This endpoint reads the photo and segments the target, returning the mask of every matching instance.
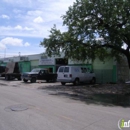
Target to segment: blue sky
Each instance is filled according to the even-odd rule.
[[[41,41],[49,35],[49,30],[54,26],[52,25],[56,24],[57,28],[63,31],[66,29],[62,25],[62,20],[61,16],[65,14],[65,13],[68,9],[69,6],[73,5],[74,0],[0,0],[0,6],[1,4],[0,13],[0,58],[14,56],[21,55],[25,55],[36,54],[44,52],[45,50],[44,48],[39,46],[40,42]]]

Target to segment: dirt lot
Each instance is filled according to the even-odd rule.
[[[129,107],[130,105],[130,85],[128,84],[97,84],[93,85],[87,84],[76,86],[74,86],[70,84],[69,84],[65,86],[58,85],[46,86],[39,87],[39,89],[47,90],[51,91],[50,95],[61,96],[62,96],[76,100],[79,100],[84,102],[88,104],[95,104],[107,106],[118,106]]]
[[[71,85],[73,84],[68,84],[64,86],[57,82],[55,83],[49,83],[38,81],[36,82],[38,83],[33,83],[33,84],[29,82],[27,83],[22,82],[24,81],[5,81],[4,79],[0,79],[0,86],[20,87],[28,88],[29,89],[35,89],[42,90],[45,92],[46,92],[51,95],[63,97],[67,98],[71,98],[71,99],[80,101],[84,102],[88,104],[92,104],[108,106],[118,106],[129,107],[130,105],[130,84],[97,84],[93,85],[89,84],[83,84],[76,86]]]

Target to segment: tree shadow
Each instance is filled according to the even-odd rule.
[[[104,91],[104,85],[99,85],[95,86],[91,85],[88,84],[83,86],[79,85],[80,86],[74,86],[70,84],[65,86],[57,85],[49,86],[45,86],[41,88],[38,89],[41,89],[48,90],[49,94],[52,95],[56,96],[60,96],[72,99],[73,100],[81,101],[87,104],[93,104],[107,106],[115,106],[130,107],[130,87],[127,88],[129,89],[124,92],[124,86],[122,86],[116,87],[118,86],[117,84],[115,89],[115,85],[109,85],[112,87],[107,87],[107,90]]]
[[[30,84],[41,83],[41,84],[44,83],[49,83],[47,84],[51,83],[55,83],[55,81],[50,81],[48,82],[44,80],[39,81],[38,79],[36,82],[32,83],[31,81],[27,81],[27,82],[22,81],[22,83],[26,84]]]
[[[107,106],[119,106],[126,107],[130,107],[130,96],[126,95],[114,94],[103,93],[105,94],[92,94],[92,95],[87,97],[83,95],[78,97],[77,99],[75,98],[77,100],[83,101],[87,103],[88,104],[95,104]]]

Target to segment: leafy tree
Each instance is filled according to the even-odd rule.
[[[67,31],[62,33],[60,30],[56,29],[56,25],[51,29],[49,37],[44,39],[41,43],[46,49],[47,54],[50,55],[56,55],[60,54],[61,51],[65,53],[65,57],[68,57],[74,59],[80,60],[84,60],[87,58],[96,59],[94,58],[98,57],[102,60],[107,56],[112,56],[117,57],[121,54],[125,56],[126,56],[130,69],[130,0],[76,0],[76,1],[68,10],[64,16],[62,16],[63,20],[63,25],[67,26]]]

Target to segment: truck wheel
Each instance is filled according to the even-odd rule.
[[[63,85],[67,84],[65,82],[61,82],[62,86]]]
[[[96,82],[96,78],[94,76],[90,82],[91,84],[95,84]]]
[[[5,80],[8,80],[8,76],[6,74],[5,76]]]
[[[56,82],[57,80],[58,79],[53,79],[53,82]]]
[[[21,79],[21,77],[18,77],[19,82]]]
[[[76,78],[74,82],[72,83],[75,85],[79,85],[80,81],[79,82],[79,78]]]
[[[50,80],[46,80],[47,84],[49,81]]]
[[[10,80],[10,76],[9,75],[5,75],[5,80]]]
[[[31,79],[31,83],[35,83],[36,82],[36,78],[34,77],[32,78]]]
[[[27,82],[29,80],[23,79],[24,82]]]

